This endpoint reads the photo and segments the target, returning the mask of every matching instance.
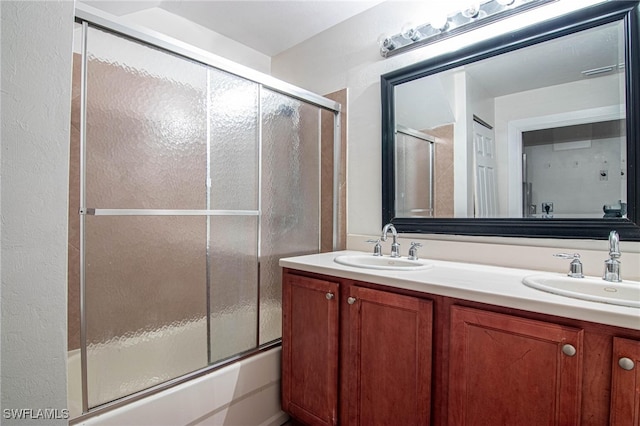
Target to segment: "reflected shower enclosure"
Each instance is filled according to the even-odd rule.
[[[321,119],[328,109],[197,61],[83,23],[76,26],[83,35],[82,52],[75,55],[73,99],[69,257],[69,350],[82,356],[80,371],[70,373],[70,385],[83,390],[70,391],[72,417],[203,368],[233,360],[276,342],[281,336],[281,273],[277,262],[281,257],[319,252],[321,231],[320,184]]]
[[[395,155],[396,179],[395,177],[396,192],[395,207],[397,214],[403,217],[434,217],[434,164],[435,149],[434,145],[436,138],[421,132],[401,126],[396,127]]]

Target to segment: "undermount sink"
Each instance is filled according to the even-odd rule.
[[[382,270],[410,271],[427,269],[432,267],[433,265],[422,260],[410,260],[407,258],[393,258],[389,256],[357,255],[339,255],[334,260],[335,262],[343,265],[362,268]]]
[[[586,300],[631,307],[640,308],[640,282],[630,281],[625,281],[618,283],[610,282],[596,277],[575,278],[550,274],[526,276],[522,282],[529,287],[563,296]]]

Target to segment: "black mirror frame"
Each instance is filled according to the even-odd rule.
[[[382,118],[382,223],[393,223],[399,232],[412,233],[548,238],[606,239],[611,230],[617,230],[622,240],[640,241],[640,174],[637,169],[640,162],[640,10],[638,1],[614,1],[600,4],[511,33],[487,40],[464,49],[394,71],[381,76]],[[395,161],[394,157],[395,123],[394,86],[466,64],[598,26],[621,20],[625,23],[626,66],[627,186],[628,196],[627,219],[573,219],[469,218],[452,219],[438,218],[395,218]]]

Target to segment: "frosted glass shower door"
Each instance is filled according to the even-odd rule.
[[[206,210],[207,144],[207,70],[204,66],[121,37],[89,27],[87,35],[86,76],[86,126],[83,206],[88,214],[83,220],[85,312],[86,375],[88,407],[94,407],[207,366],[206,246],[207,238],[207,215],[180,215],[179,210]],[[178,212],[171,215],[164,214],[168,210]]]
[[[80,294],[79,320],[82,367],[82,412],[98,412],[111,407],[108,402],[142,397],[148,388],[155,392],[276,344],[282,330],[280,258],[320,251],[321,216],[327,220],[325,240],[332,246],[332,209],[321,215],[321,119],[324,113],[328,149],[337,133],[340,106],[303,90],[284,95],[291,88],[270,78],[256,81],[216,68],[220,65],[197,54],[199,62],[188,59],[181,48],[173,53],[83,22],[83,45],[81,85],[73,104],[79,126],[73,146],[80,146],[72,158],[79,172],[71,174],[70,185],[80,196],[70,210],[81,218],[70,226],[70,247],[77,240],[79,263],[76,284]],[[330,172],[323,182],[329,189],[333,185]]]
[[[259,193],[259,84],[212,68],[209,72],[209,126],[210,130],[209,155],[210,181],[208,207],[221,214],[209,217],[210,237],[208,246],[209,260],[209,282],[210,362],[214,363],[257,347],[258,297],[258,274],[257,257],[258,253]]]
[[[262,95],[262,199],[260,274],[260,345],[281,337],[282,322],[281,301],[281,269],[278,264],[279,258],[303,254],[318,253],[320,243],[320,108],[264,88]]]

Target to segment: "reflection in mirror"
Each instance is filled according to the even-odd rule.
[[[625,34],[623,21],[619,20],[403,83],[395,86],[395,217],[456,218],[622,218],[626,217],[627,185],[625,102]],[[402,129],[415,129],[410,136]]]
[[[626,174],[626,141],[624,120],[611,120],[578,125],[530,131],[522,133],[523,155],[523,210],[527,217],[557,218],[562,217],[597,218],[618,218],[626,216],[626,199],[627,195]]]
[[[434,182],[434,160],[436,139],[428,134],[397,125],[396,134],[396,177],[395,182],[396,202],[395,206],[396,212],[404,217],[433,217],[434,208],[433,204]]]

